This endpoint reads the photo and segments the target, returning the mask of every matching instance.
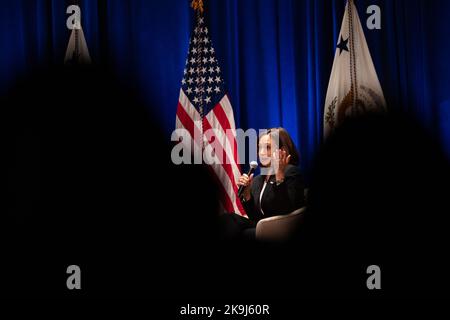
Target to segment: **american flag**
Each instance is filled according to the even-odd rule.
[[[214,149],[218,155],[224,159],[219,163],[210,164],[210,169],[217,180],[222,196],[222,204],[225,211],[247,216],[237,195],[237,182],[241,173],[238,158],[234,116],[232,107],[226,92],[220,66],[217,60],[210,36],[203,14],[198,13],[195,26],[191,36],[188,55],[183,76],[176,116],[176,128],[186,130],[190,134],[186,138],[193,147],[194,153],[203,152],[211,154]],[[212,137],[203,135],[206,131],[213,132]],[[194,139],[194,134],[202,139]]]

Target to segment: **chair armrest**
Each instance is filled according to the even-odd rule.
[[[284,240],[290,237],[297,228],[303,217],[302,213],[305,211],[306,207],[304,207],[286,215],[280,215],[267,218],[261,220],[257,223],[256,230],[256,239],[259,240],[277,241]]]

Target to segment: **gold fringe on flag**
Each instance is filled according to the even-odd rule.
[[[204,9],[203,4],[203,0],[193,0],[191,4],[191,7],[196,11],[200,11],[198,12],[203,13]]]

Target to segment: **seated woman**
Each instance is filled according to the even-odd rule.
[[[241,197],[241,201],[248,216],[248,219],[236,214],[226,214],[222,216],[225,235],[228,238],[239,238],[254,239],[256,225],[259,220],[269,217],[279,215],[288,214],[304,206],[304,187],[303,178],[298,167],[299,163],[299,156],[291,137],[285,129],[281,128],[274,128],[269,130],[259,138],[258,149],[258,154],[261,167],[261,175],[253,177],[253,173],[250,177],[245,174],[240,177],[237,185],[246,187]]]

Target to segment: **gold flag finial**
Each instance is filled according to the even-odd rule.
[[[203,0],[193,0],[191,4],[191,7],[195,10],[201,12],[199,13],[203,13],[204,9],[203,4]]]

